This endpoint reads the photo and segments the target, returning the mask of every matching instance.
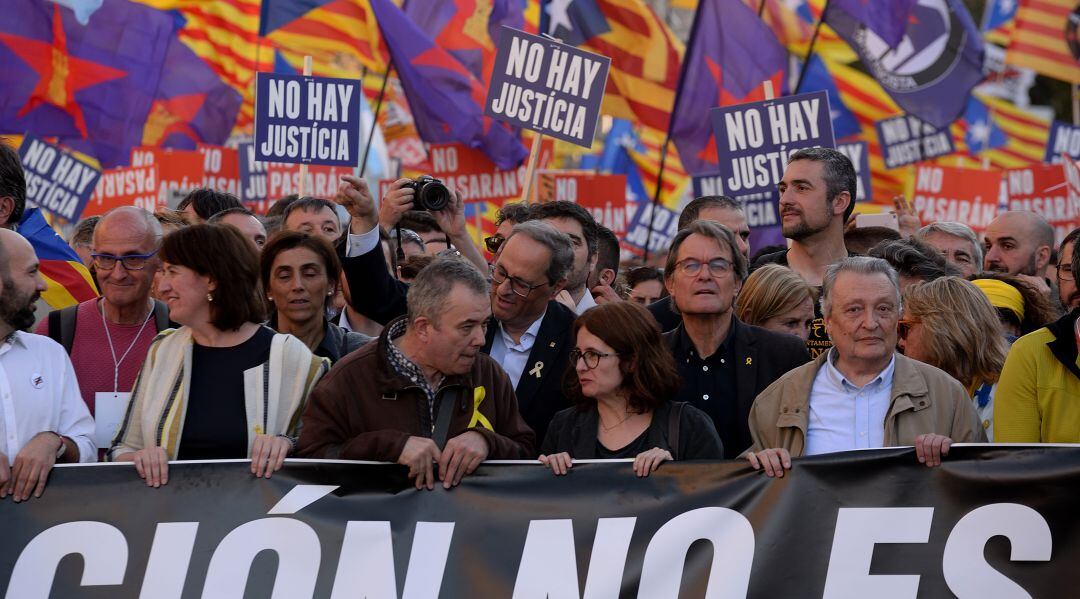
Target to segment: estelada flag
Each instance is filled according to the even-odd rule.
[[[31,243],[40,264],[40,271],[47,284],[47,290],[42,294],[42,298],[52,309],[61,309],[97,297],[98,293],[96,287],[87,267],[82,264],[74,251],[45,220],[38,208],[26,208],[18,227],[18,232]]]

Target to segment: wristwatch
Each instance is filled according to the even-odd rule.
[[[66,452],[66,446],[64,441],[64,437],[57,432],[51,431],[60,439],[60,445],[56,453],[56,460],[60,460]]]

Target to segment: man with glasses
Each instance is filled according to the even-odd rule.
[[[66,349],[72,361],[83,400],[97,421],[96,440],[99,448],[107,448],[127,402],[127,398],[153,339],[159,331],[169,327],[168,310],[164,303],[151,299],[152,282],[161,262],[157,254],[162,238],[161,224],[150,212],[134,207],[118,207],[103,216],[94,231],[92,251],[93,264],[101,296],[52,313],[37,324],[36,333],[51,337]]]
[[[747,262],[733,233],[722,225],[704,219],[690,223],[673,238],[665,269],[665,285],[671,297],[671,304],[682,316],[681,325],[663,335],[672,351],[682,379],[682,387],[672,400],[688,402],[711,416],[723,443],[725,458],[732,459],[751,446],[752,441],[747,420],[754,398],[780,376],[810,360],[807,349],[799,337],[770,331],[743,323],[734,316],[735,299],[747,275]]]
[[[497,228],[494,234],[484,238],[484,244],[487,251],[493,256],[497,253],[501,246],[509,236],[514,226],[530,219],[530,209],[528,204],[521,202],[511,202],[505,204],[499,209],[496,221]]]
[[[1067,312],[1080,306],[1080,292],[1075,281],[1075,277],[1072,267],[1072,256],[1075,250],[1076,243],[1080,236],[1080,227],[1071,231],[1063,240],[1060,246],[1056,268],[1056,277],[1060,302]]]

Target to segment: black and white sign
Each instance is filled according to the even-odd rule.
[[[256,159],[265,162],[303,163],[342,166],[356,166],[359,162],[361,85],[359,80],[261,73],[257,74],[256,89],[255,139]]]

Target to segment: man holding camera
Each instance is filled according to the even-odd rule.
[[[553,298],[563,289],[574,258],[571,239],[547,222],[519,224],[503,246],[495,263],[491,298],[494,320],[489,326],[484,350],[507,372],[514,386],[522,416],[541,440],[553,414],[567,405],[560,384],[573,344],[571,329],[575,313]],[[364,180],[346,175],[335,199],[352,214],[343,267],[350,289],[363,290],[352,294],[353,308],[362,314],[383,324],[407,312],[406,301],[408,286],[395,279],[387,272],[378,243],[378,219],[373,198]],[[433,213],[457,247],[474,249],[465,234],[465,221],[460,198],[455,197],[443,210]],[[417,191],[408,187],[409,179],[395,182],[383,200],[381,212],[408,210]],[[485,274],[489,272],[486,263],[481,262]]]

